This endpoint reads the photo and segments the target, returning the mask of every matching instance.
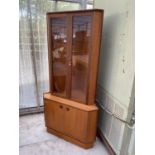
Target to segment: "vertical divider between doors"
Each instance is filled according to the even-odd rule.
[[[68,49],[67,54],[67,63],[68,67],[67,65],[68,70],[67,85],[67,98],[70,99],[71,97],[71,87],[72,81],[71,83],[72,79],[72,32],[73,34],[72,27],[72,16],[71,14],[67,16],[67,27],[68,25],[67,30],[67,51]]]

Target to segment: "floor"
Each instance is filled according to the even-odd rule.
[[[20,117],[20,123],[19,121],[20,131],[20,137],[19,141],[20,141],[19,147],[20,145],[19,151],[20,155],[109,155],[109,154],[104,146],[98,138],[97,138],[93,148],[86,150],[79,147],[66,141],[55,136],[46,132],[46,129],[44,125],[44,118],[43,114],[35,114],[33,115],[29,115]]]

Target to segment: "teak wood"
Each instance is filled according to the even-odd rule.
[[[94,141],[95,136],[92,134],[95,134],[96,130],[92,125],[96,124],[97,118],[97,110],[98,110],[94,105],[91,110],[83,107],[84,108],[76,108],[76,106],[68,106],[68,104],[64,104],[60,102],[58,102],[51,100],[45,99],[44,101],[45,105],[44,107],[46,112],[45,113],[45,122],[47,123],[46,126],[66,135],[72,137],[80,142],[86,143],[90,143],[93,141]]]
[[[96,81],[100,46],[101,34],[102,30],[103,10],[97,9],[92,10],[70,11],[63,12],[47,13],[48,45],[49,74],[50,90],[48,93],[44,93],[44,102],[45,122],[48,132],[52,133],[82,147],[87,148],[92,147],[96,137],[96,129],[97,121],[98,109],[95,103]]]

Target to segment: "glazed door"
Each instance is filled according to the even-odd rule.
[[[68,59],[69,55],[68,36],[68,19],[65,15],[65,17],[59,16],[61,17],[54,17],[50,18],[50,40],[51,41],[50,43],[51,47],[50,50],[52,62],[51,66],[51,72],[52,78],[51,76],[52,84],[51,82],[52,92],[55,96],[56,95],[64,97],[67,97],[67,92],[69,85],[67,81],[68,81]]]
[[[92,17],[91,15],[79,16],[81,15],[77,16],[73,16],[72,19],[72,62],[71,85],[71,99],[75,100],[82,103],[86,104],[87,100],[88,81],[89,65],[89,56],[91,53],[91,37],[92,21]]]

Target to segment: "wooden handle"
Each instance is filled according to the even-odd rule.
[[[60,106],[61,110],[63,107],[61,104]]]
[[[67,106],[66,110],[69,111],[70,110]]]

